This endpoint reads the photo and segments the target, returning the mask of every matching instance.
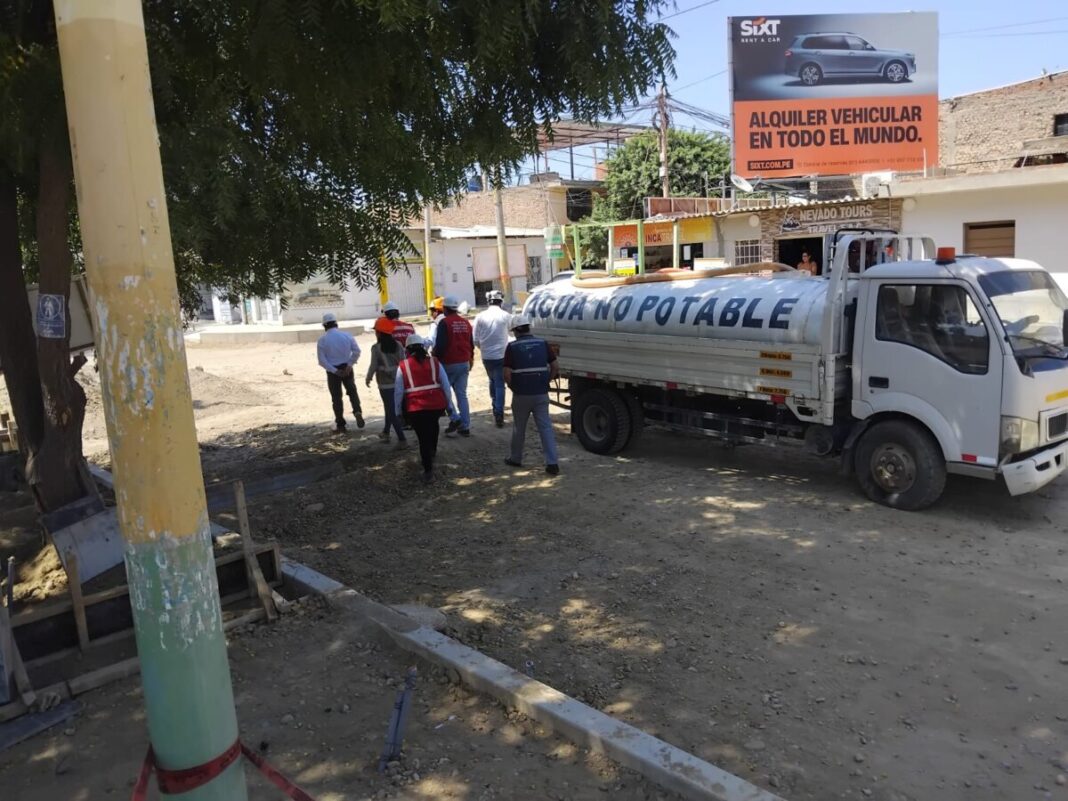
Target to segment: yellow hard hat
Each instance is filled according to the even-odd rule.
[[[443,311],[444,309],[444,297],[435,297],[431,304],[430,310]]]

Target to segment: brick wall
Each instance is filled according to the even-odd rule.
[[[1024,140],[1040,139],[1052,136],[1054,114],[1068,113],[1068,70],[1005,87],[942,100],[939,109],[940,143],[940,166],[956,172],[983,172],[1011,168],[1020,155]]]
[[[565,199],[563,187],[518,186],[505,189],[501,195],[505,222],[508,227],[531,228],[544,228],[550,221],[550,205],[556,218],[553,222],[564,223]],[[488,191],[465,194],[454,204],[444,209],[431,212],[432,225],[437,226],[466,228],[476,225],[496,225],[494,193]]]

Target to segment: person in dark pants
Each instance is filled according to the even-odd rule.
[[[395,414],[394,402],[395,377],[398,366],[405,357],[405,351],[391,333],[379,329],[376,333],[377,342],[371,349],[369,366],[365,378],[367,388],[371,385],[372,378],[376,378],[385,413],[384,430],[379,435],[379,439],[388,444],[391,429],[395,430],[397,435],[397,449],[407,448],[407,441],[400,418]]]
[[[365,424],[355,383],[353,367],[360,355],[360,349],[353,336],[339,329],[336,316],[330,312],[323,314],[322,321],[325,332],[318,340],[317,349],[318,363],[327,372],[327,384],[331,397],[337,432],[342,433],[347,429],[343,411],[342,389],[348,394],[357,427],[362,429]]]
[[[539,433],[545,460],[545,472],[551,475],[560,474],[555,439],[549,412],[549,383],[559,375],[556,356],[545,340],[532,336],[531,321],[527,315],[518,314],[513,317],[511,326],[516,339],[507,345],[504,356],[504,378],[512,392],[513,431],[510,456],[504,460],[508,466],[522,467],[526,425],[532,414]]]
[[[439,436],[439,420],[444,414],[455,415],[448,377],[443,367],[437,359],[427,354],[425,339],[414,333],[407,339],[406,350],[409,356],[398,366],[395,378],[394,401],[395,413],[409,422],[419,442],[424,484],[433,480],[433,468]]]

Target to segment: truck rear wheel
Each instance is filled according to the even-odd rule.
[[[946,468],[941,449],[928,432],[912,422],[893,420],[876,424],[866,431],[861,438],[856,451],[855,466],[860,486],[870,499],[892,508],[910,511],[923,509],[937,501],[943,492],[946,480]]]
[[[618,393],[612,390],[596,388],[584,392],[573,402],[572,425],[577,436],[584,448],[591,452],[603,455],[618,453],[629,441],[632,431],[630,411],[626,402]]]

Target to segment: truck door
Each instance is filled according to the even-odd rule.
[[[923,422],[942,444],[947,461],[995,467],[998,458],[1003,360],[999,344],[966,283],[951,281],[884,280],[862,282],[863,334],[858,320],[856,343],[860,348],[860,369],[854,372],[854,415],[862,418],[883,412],[905,413]]]

